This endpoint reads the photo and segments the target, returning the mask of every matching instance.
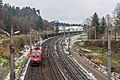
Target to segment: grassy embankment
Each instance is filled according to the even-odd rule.
[[[9,71],[10,65],[9,67],[10,63],[9,59],[10,60],[9,58],[10,56],[9,48],[10,42],[10,38],[9,38],[4,35],[3,38],[0,39],[1,40],[0,47],[0,68],[1,66],[3,73],[2,71],[2,76],[4,76],[5,77]],[[27,35],[23,34],[24,35],[14,36],[14,43],[15,47],[14,45],[15,53],[15,57],[18,57],[19,56],[18,51],[20,51],[24,49],[24,45],[29,43],[28,42],[29,39]]]
[[[87,54],[87,57],[93,62],[99,65],[100,64],[107,66],[107,59],[108,61],[107,55],[108,53],[107,50],[108,52],[107,47],[107,41],[103,43],[102,41],[85,41],[85,38],[84,37],[81,37],[77,39],[82,41],[79,41],[74,44],[74,46],[75,48],[80,49],[78,50],[84,54]],[[115,71],[120,73],[120,40],[119,42],[117,41],[118,42],[112,41],[112,71]]]
[[[10,65],[9,67],[10,63],[10,60],[9,62],[10,59],[9,60],[10,57],[10,52],[9,48],[10,42],[10,38],[4,35],[0,35],[3,37],[0,37],[0,42],[1,40],[0,47],[0,66],[2,69],[3,70],[2,75],[3,76],[5,77],[9,71]],[[19,53],[18,52],[23,50],[24,49],[24,45],[29,45],[29,35],[27,34],[22,34],[20,35],[15,35],[14,38],[14,48],[15,52],[13,53],[15,53],[15,57],[19,57]],[[34,37],[35,32],[32,33],[33,37],[32,35],[33,40],[31,41],[34,41],[35,37],[35,35]],[[19,63],[22,64],[18,66],[23,66],[23,64]],[[26,61],[21,61],[24,62]]]

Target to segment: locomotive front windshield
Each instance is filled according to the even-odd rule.
[[[40,54],[37,52],[33,52],[32,55],[34,58],[38,58]]]

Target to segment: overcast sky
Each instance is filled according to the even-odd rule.
[[[98,13],[99,17],[106,16],[106,14],[112,14],[113,11],[117,3],[120,2],[120,0],[3,0],[3,3],[8,3],[13,6],[13,5],[16,6],[23,7],[27,6],[34,7],[37,9],[40,9],[42,17],[45,19],[49,20],[50,21],[54,20],[58,20],[62,22],[77,23],[82,23],[85,19],[90,17],[96,12]]]

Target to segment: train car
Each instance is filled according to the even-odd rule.
[[[30,64],[32,65],[36,64],[39,65],[42,61],[42,48],[37,48],[39,47],[32,49],[30,55]]]

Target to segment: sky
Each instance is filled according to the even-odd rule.
[[[90,18],[96,11],[99,17],[100,18],[107,15],[108,14],[112,15],[112,14],[117,3],[120,2],[120,0],[3,0],[3,3],[8,3],[13,6],[20,7],[22,8],[23,7],[29,6],[33,8],[33,7],[40,10],[41,11],[41,15],[43,19],[47,19],[49,21],[57,20],[61,22],[74,23],[82,23],[84,22],[86,18]]]

